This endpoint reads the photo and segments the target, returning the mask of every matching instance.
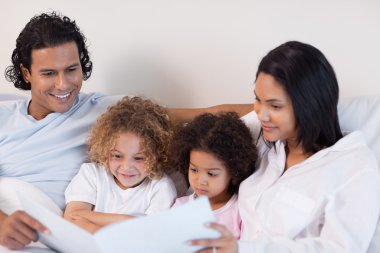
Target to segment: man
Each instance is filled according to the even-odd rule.
[[[16,191],[28,194],[32,198],[47,199],[62,209],[65,205],[64,196],[64,190],[82,163],[86,161],[86,139],[89,129],[98,116],[105,111],[108,106],[119,100],[122,96],[106,96],[98,93],[88,94],[80,93],[82,82],[90,77],[92,69],[92,63],[87,52],[86,40],[75,22],[66,17],[53,12],[39,15],[32,18],[22,31],[17,39],[16,47],[12,55],[12,65],[6,69],[6,78],[13,82],[16,88],[27,90],[31,90],[31,99],[0,103],[0,178],[0,240],[0,244],[11,249],[19,249],[37,239],[36,231],[49,233],[45,226],[22,211],[18,211],[19,207],[15,202]],[[203,112],[215,112],[219,110],[237,110],[241,115],[246,113],[252,109],[250,105],[222,105],[203,109],[170,109],[171,118],[178,121],[186,121]]]

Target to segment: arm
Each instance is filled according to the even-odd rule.
[[[8,216],[0,210],[0,244],[10,249],[20,249],[24,247],[32,241],[37,241],[38,237],[36,231],[43,233],[48,234],[50,233],[46,227],[36,220],[31,217],[26,213],[22,211],[17,211]]]
[[[115,222],[133,218],[134,217],[130,215],[118,214],[114,214],[104,213],[92,211],[93,205],[83,202],[69,202],[65,210],[64,214],[64,218],[68,220],[90,232],[95,232],[102,227]]]
[[[181,108],[170,108],[168,109],[170,117],[176,122],[186,122],[190,121],[197,116],[204,113],[212,113],[214,114],[218,112],[225,111],[233,111],[238,113],[240,117],[244,116],[245,115],[254,109],[254,108],[253,104],[220,104],[222,105],[218,105],[205,108],[196,108],[192,109],[188,108],[187,109]]]

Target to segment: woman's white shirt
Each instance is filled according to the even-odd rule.
[[[261,155],[258,171],[245,180],[240,186],[238,199],[240,212],[244,227],[239,243],[239,252],[263,252],[270,253],[291,252],[295,253],[314,252],[350,252],[355,253],[366,252],[375,229],[380,208],[380,177],[377,162],[372,152],[366,145],[361,132],[354,132],[344,137],[334,145],[316,153],[301,163],[290,168],[283,173],[285,165],[286,156],[283,142],[279,141],[270,149],[262,142],[259,148]]]

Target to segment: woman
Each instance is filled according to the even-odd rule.
[[[298,42],[292,41],[279,46],[268,53],[262,60],[257,71],[254,92],[256,97],[254,108],[261,126],[259,142],[259,169],[241,184],[239,192],[239,206],[244,228],[241,235],[241,241],[237,242],[226,228],[218,224],[211,224],[210,227],[219,231],[222,235],[219,239],[192,240],[192,244],[206,247],[202,252],[264,252],[268,253],[291,252],[366,252],[374,232],[380,208],[380,182],[379,171],[375,157],[367,146],[361,133],[355,132],[343,136],[338,121],[337,108],[339,89],[333,69],[322,53],[312,46]]]

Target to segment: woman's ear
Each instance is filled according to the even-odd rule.
[[[28,69],[23,66],[23,64],[20,64],[20,68],[23,78],[26,83],[30,83],[30,73]]]

